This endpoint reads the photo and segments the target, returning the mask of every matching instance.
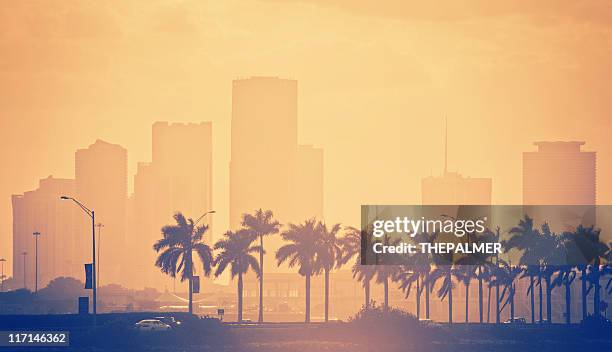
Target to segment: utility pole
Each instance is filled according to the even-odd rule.
[[[40,235],[40,232],[37,231],[32,234],[35,236],[35,293],[37,293],[38,287],[38,239]]]

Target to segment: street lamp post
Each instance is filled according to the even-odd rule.
[[[0,292],[4,292],[4,278],[5,280],[4,271],[4,262],[6,262],[6,259],[4,258],[0,258],[1,273],[0,274]]]
[[[35,293],[37,293],[38,283],[38,239],[40,235],[40,232],[37,231],[32,234],[35,236]]]
[[[26,289],[27,289],[26,280],[26,261],[27,251],[26,253],[25,251],[20,254],[23,256],[23,288]]]
[[[194,226],[198,224],[206,215],[215,213],[217,211],[213,210],[211,210],[205,213],[201,216],[195,221]]]
[[[189,273],[189,302],[190,302],[189,307],[189,311],[190,315],[192,313],[192,309],[193,293],[193,273]],[[194,222],[194,226],[198,224],[206,215],[210,214],[215,213],[215,210],[212,210],[208,211],[202,215]],[[191,270],[193,271],[193,263],[192,266]]]
[[[61,196],[60,199],[65,200],[71,200],[81,208],[92,220],[92,280],[93,302],[93,313],[95,318],[97,312],[97,300],[96,267],[96,253],[95,230],[95,214],[94,210],[91,210],[74,198],[66,196]]]

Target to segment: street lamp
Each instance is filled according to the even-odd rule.
[[[35,236],[35,293],[37,293],[38,283],[38,238],[41,234],[37,231],[32,234]]]
[[[60,199],[65,200],[71,200],[81,208],[92,220],[92,280],[93,302],[93,311],[94,317],[97,313],[97,302],[96,267],[96,253],[95,230],[95,214],[94,210],[91,210],[74,198],[66,196],[61,196]]]
[[[0,292],[4,292],[4,278],[5,280],[4,271],[4,264],[6,261],[6,259],[4,258],[0,258],[1,273],[0,274]]]
[[[194,225],[197,225],[206,215],[215,213],[217,211],[213,210],[211,210],[205,213],[201,216],[195,221]]]
[[[26,253],[25,251],[20,254],[23,256],[23,285],[24,289],[27,289],[26,280],[26,261],[27,251]]]

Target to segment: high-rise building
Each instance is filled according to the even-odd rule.
[[[430,176],[422,179],[421,186],[422,205],[490,205],[492,196],[492,178],[477,178],[465,177],[457,172],[449,172],[447,164],[448,157],[448,141],[447,124],[445,125],[444,156],[444,170],[442,175],[438,177]]]
[[[272,210],[275,216],[281,223],[300,222],[312,217],[323,218],[323,150],[309,146],[298,146],[297,129],[297,81],[272,77],[255,77],[233,81],[232,96],[231,156],[230,167],[230,227],[234,229],[240,226],[242,213],[251,213],[257,209]],[[266,247],[271,254],[282,244],[278,237],[269,239]],[[264,265],[272,270],[276,268],[273,255],[268,255]]]
[[[558,141],[556,142],[537,142],[533,143],[539,148],[536,152],[523,152],[523,204],[528,205],[596,205],[596,152],[581,151],[581,147],[586,142],[574,141],[565,142]]]
[[[37,232],[41,234],[38,239],[38,288],[44,287],[51,279],[62,276],[70,276],[82,279],[85,252],[77,244],[76,238],[79,234],[75,225],[75,216],[81,215],[75,213],[75,209],[62,204],[59,196],[67,194],[71,195],[75,194],[75,181],[71,179],[60,179],[50,176],[39,181],[39,187],[35,190],[12,196],[13,222],[13,276],[17,282],[21,283],[24,277],[24,265],[22,253],[26,252],[25,275],[27,288],[34,290],[35,270],[35,239],[32,233]]]
[[[477,178],[465,177],[456,172],[446,172],[438,177],[430,176],[422,179],[422,204],[427,205],[491,205],[492,182],[492,178]]]
[[[297,144],[297,81],[293,80],[265,77],[246,78],[233,81],[230,177],[230,226],[235,229],[240,223],[241,214],[261,208],[272,210],[279,219],[288,219],[292,213],[291,204],[291,191],[293,187],[293,177],[296,164]]]
[[[174,223],[173,215],[177,212],[181,212],[187,217],[195,220],[203,214],[213,209],[212,200],[212,122],[194,123],[181,123],[155,122],[152,131],[152,163],[139,163],[134,180],[133,213],[134,218],[131,226],[134,236],[130,238],[129,247],[134,256],[131,268],[133,283],[139,285],[157,286],[167,284],[168,277],[162,274],[154,265],[156,255],[152,248],[153,244],[161,238],[161,227]],[[199,223],[209,225],[209,231],[204,241],[213,244],[212,216],[208,215]]]
[[[95,211],[96,223],[103,224],[99,245],[99,261],[100,283],[122,282],[121,272],[123,260],[129,256],[125,251],[125,247],[127,204],[127,150],[119,145],[109,143],[98,139],[95,143],[84,149],[77,150],[75,154],[75,170],[76,192],[75,198],[89,208]],[[81,236],[77,236],[78,247],[91,248],[91,219],[84,214],[80,214],[78,221]],[[91,262],[91,256],[87,256],[90,259],[86,262]],[[91,253],[90,249],[85,253]]]

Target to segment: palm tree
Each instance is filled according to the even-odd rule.
[[[394,280],[400,283],[399,288],[405,293],[405,297],[408,298],[412,290],[412,286],[416,286],[416,315],[419,320],[421,316],[421,295],[424,290],[427,292],[427,300],[428,298],[428,289],[426,289],[425,281],[431,270],[431,255],[426,252],[417,251],[417,252],[401,259],[405,263],[396,269]],[[411,240],[416,243],[430,242],[431,236],[427,233],[418,233]],[[429,319],[429,310],[428,308],[429,302],[425,302],[427,307],[426,312],[427,319]]]
[[[315,218],[307,220],[301,224],[289,224],[288,229],[281,233],[282,240],[290,243],[284,245],[277,251],[276,256],[279,265],[285,262],[288,262],[289,267],[299,266],[298,273],[305,277],[305,322],[310,323],[310,292],[311,276],[319,273],[319,269],[317,266],[317,253],[321,253],[321,241],[318,237],[317,224]]]
[[[258,321],[263,323],[263,284],[264,252],[263,237],[278,233],[281,225],[278,221],[273,218],[273,212],[270,210],[263,211],[262,209],[258,209],[252,214],[243,214],[242,219],[242,226],[250,233],[253,242],[259,238],[259,266],[261,273],[259,277],[259,310]]]
[[[327,227],[325,223],[319,222],[316,228],[318,233],[317,236],[321,242],[321,252],[317,253],[317,257],[318,265],[323,269],[324,273],[325,299],[325,322],[327,322],[329,318],[329,280],[330,272],[334,266],[339,266],[341,255],[342,257],[342,249],[340,239],[336,236],[342,227],[339,223],[330,228]]]
[[[569,236],[571,240],[568,246],[575,247],[574,251],[578,254],[578,258],[571,258],[578,263],[577,267],[581,272],[582,315],[584,320],[588,315],[587,302],[588,294],[587,281],[595,288],[594,295],[594,315],[598,317],[600,310],[600,286],[599,282],[600,272],[599,268],[600,264],[600,258],[604,258],[609,249],[607,245],[600,241],[600,230],[596,229],[592,226],[586,227],[579,225],[574,232],[574,234]],[[588,272],[589,268],[591,272]]]
[[[534,276],[539,275],[539,266],[534,266],[535,263],[539,263],[537,242],[538,244],[539,232],[534,226],[533,219],[526,215],[520,220],[518,226],[512,228],[509,232],[511,236],[509,240],[502,242],[505,252],[507,252],[514,248],[522,251],[522,253],[518,264],[522,266],[527,266],[527,270],[525,271],[525,275],[529,276],[530,284],[528,292],[531,296],[531,323],[535,322]]]
[[[515,295],[516,289],[515,280],[519,277],[523,270],[519,267],[513,266],[500,258],[498,265],[494,267],[494,278],[490,283],[490,285],[502,286],[502,291],[496,306],[503,304],[498,310],[497,314],[501,314],[506,305],[510,304],[510,317],[511,321],[514,320],[515,314]]]
[[[457,260],[457,264],[465,266],[459,269],[458,278],[464,283],[466,291],[466,323],[468,318],[469,304],[469,287],[472,280],[475,277],[478,281],[479,322],[483,324],[483,282],[487,276],[485,271],[489,270],[493,256],[492,254],[482,253],[475,253],[461,258]],[[498,238],[499,237],[488,229],[482,233],[468,233],[466,236],[468,243],[490,243],[497,242]]]
[[[453,300],[452,296],[454,285],[452,278],[454,274],[454,268],[452,264],[442,264],[436,266],[430,274],[428,279],[428,283],[431,291],[432,291],[437,281],[442,280],[441,286],[438,290],[437,294],[442,302],[448,295],[448,321],[451,325],[453,321]]]
[[[156,261],[155,265],[159,267],[163,273],[167,274],[174,278],[178,272],[181,274],[181,281],[189,280],[189,313],[193,313],[193,277],[196,272],[193,257],[194,251],[199,258],[202,264],[205,276],[210,275],[213,258],[211,248],[203,242],[204,235],[208,229],[207,225],[195,226],[193,219],[186,219],[182,213],[178,212],[174,216],[176,223],[175,225],[166,225],[161,230],[163,237],[154,244],[153,249],[158,253],[161,251]]]
[[[556,276],[552,282],[553,287],[565,286],[565,293],[566,309],[565,314],[566,320],[566,324],[571,324],[571,286],[576,276],[573,265],[564,265],[560,266]]]
[[[230,267],[231,277],[233,279],[238,276],[237,288],[238,300],[238,322],[242,322],[243,300],[243,275],[251,268],[259,279],[261,272],[257,259],[251,254],[260,252],[260,246],[252,246],[252,240],[250,235],[246,230],[236,232],[229,231],[224,234],[224,238],[218,241],[214,246],[215,250],[221,250],[213,262],[216,266],[215,277],[220,276],[228,266]]]
[[[364,289],[365,297],[365,308],[369,308],[371,304],[371,295],[370,288],[371,282],[375,276],[376,272],[376,265],[362,265],[357,261],[352,268],[353,278],[354,278],[361,282]]]
[[[472,279],[476,277],[476,266],[472,265],[459,265],[455,270],[455,276],[463,283],[465,290],[465,323],[469,323],[469,289]]]
[[[354,258],[358,258],[352,268],[353,278],[355,278],[362,283],[364,289],[365,299],[365,307],[369,309],[370,303],[370,283],[374,275],[374,270],[372,269],[373,265],[361,265],[361,259],[360,255],[362,230],[350,226],[346,227],[344,236],[339,239],[340,246],[342,250],[337,265],[340,267],[346,264]]]
[[[437,253],[432,256],[436,266],[428,276],[426,283],[430,291],[434,291],[433,290],[437,281],[442,280],[442,283],[437,293],[442,302],[448,295],[448,321],[451,325],[453,321],[453,301],[452,297],[454,285],[453,280],[453,276],[455,273],[453,263],[453,253]],[[431,242],[436,242],[439,235],[438,233],[432,235]]]
[[[538,247],[540,253],[540,259],[541,275],[544,279],[546,286],[547,312],[547,322],[552,324],[552,291],[555,287],[552,283],[553,276],[557,271],[559,266],[554,263],[561,263],[566,259],[561,244],[561,238],[551,231],[550,226],[546,222],[541,225]]]

